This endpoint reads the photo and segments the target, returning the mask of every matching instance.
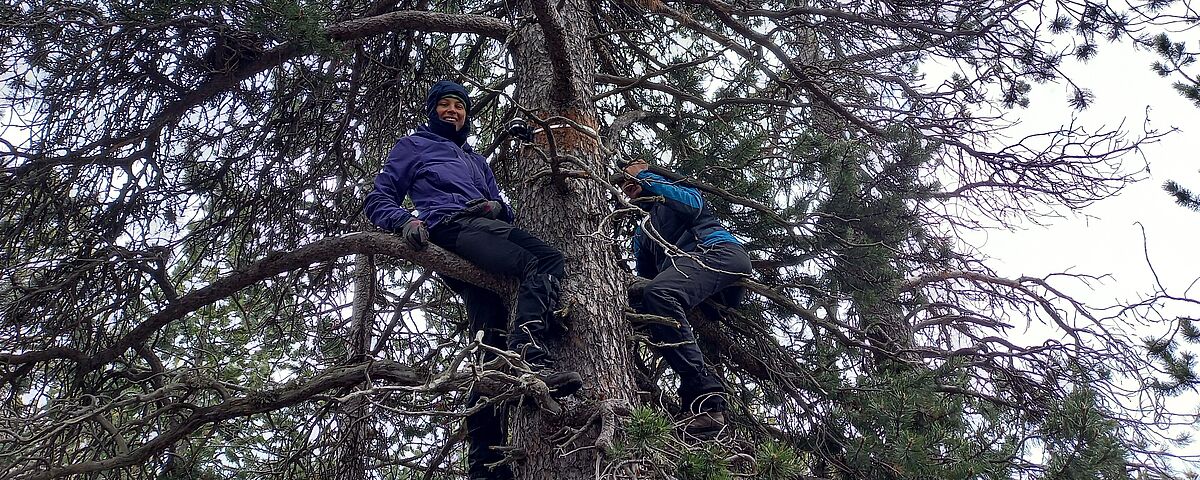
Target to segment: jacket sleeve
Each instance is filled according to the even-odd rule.
[[[502,203],[504,210],[498,219],[512,224],[516,219],[515,212],[512,208],[501,196],[492,170],[486,161],[480,155],[479,159],[483,167],[483,172],[490,197],[495,200]]]
[[[632,247],[635,260],[635,271],[638,276],[652,279],[658,275],[658,262],[657,262],[655,245],[647,245],[649,238],[644,232],[641,226],[638,226],[633,236],[632,243]]]
[[[414,215],[400,203],[408,194],[411,187],[414,165],[417,160],[415,152],[410,144],[401,139],[392,149],[382,171],[375,177],[374,190],[367,195],[364,205],[365,213],[371,222],[382,229],[392,232],[398,232]]]
[[[702,196],[698,190],[692,187],[679,184],[647,170],[638,173],[637,177],[642,187],[651,194],[661,196],[668,200],[667,204],[693,219],[697,218],[702,212],[704,201]]]

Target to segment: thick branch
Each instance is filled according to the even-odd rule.
[[[605,136],[604,145],[606,151],[612,151],[616,144],[623,134],[625,130],[635,122],[647,117],[646,111],[640,110],[632,110],[624,112],[617,116],[610,124]]]
[[[598,100],[623,91],[637,87],[663,92],[677,99],[691,103],[708,111],[713,112],[726,105],[769,105],[785,107],[795,107],[801,105],[793,101],[764,98],[726,98],[711,102],[683,91],[669,84],[651,81],[645,78],[631,78],[605,74],[596,74],[596,82],[614,85],[618,88],[594,96],[592,100]]]
[[[573,81],[572,66],[570,51],[567,46],[567,33],[557,12],[548,0],[532,0],[531,5],[542,31],[553,75],[555,85],[550,91],[558,103],[563,106],[581,104],[578,92]]]
[[[69,348],[52,348],[19,354],[0,353],[0,364],[19,364],[58,359],[67,359],[79,362],[83,373],[92,371],[112,361],[128,350],[141,344],[167,324],[201,308],[228,297],[251,285],[284,272],[300,269],[309,265],[353,254],[380,254],[403,258],[440,273],[502,293],[512,291],[512,286],[502,278],[486,273],[468,262],[434,245],[420,252],[414,252],[400,239],[390,234],[365,232],[319,240],[293,251],[270,253],[254,263],[238,269],[206,286],[184,295],[147,319],[111,346],[93,355]]]
[[[335,41],[348,41],[399,30],[412,30],[447,33],[473,33],[503,41],[510,32],[508,24],[501,19],[485,15],[457,14],[423,11],[395,11],[375,16],[344,21],[326,28],[326,34]]]

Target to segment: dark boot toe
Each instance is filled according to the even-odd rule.
[[[556,372],[550,373],[541,377],[549,389],[550,395],[555,398],[563,398],[576,392],[582,388],[583,384],[582,378],[579,373],[572,371],[567,371],[563,372]]]

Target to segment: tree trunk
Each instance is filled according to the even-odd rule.
[[[586,3],[581,0],[566,0],[561,3],[534,0],[521,5],[521,17],[536,15],[539,24],[527,24],[517,32],[512,49],[516,61],[518,102],[541,119],[566,128],[552,128],[554,152],[544,132],[536,134],[533,143],[520,151],[519,158],[508,164],[511,181],[508,189],[519,209],[518,225],[562,250],[566,258],[567,277],[561,300],[570,310],[567,339],[554,350],[562,367],[578,370],[586,383],[582,396],[590,400],[633,400],[634,384],[628,343],[632,332],[622,313],[627,301],[612,247],[604,238],[590,235],[611,210],[606,189],[596,181],[542,176],[538,173],[560,168],[578,170],[577,166],[566,164],[555,165],[555,155],[571,155],[593,172],[606,172],[606,161],[595,140],[552,119],[561,116],[598,132],[596,110],[592,100],[596,62],[585,39],[593,32]],[[594,478],[595,449],[564,457],[548,439],[561,425],[554,418],[526,409],[518,409],[512,425],[512,442],[526,454],[526,461],[515,465],[518,478],[526,480],[569,480]],[[550,163],[534,150],[539,148],[550,158]],[[569,75],[568,85],[563,83],[564,73]],[[531,129],[541,127],[530,121]]]
[[[366,396],[361,395],[351,399],[342,406],[342,414],[339,418],[339,428],[338,455],[334,477],[340,480],[365,480],[368,476],[368,456],[371,438],[371,430],[370,404]],[[376,271],[373,255],[357,254],[355,258],[353,293],[351,308],[351,319],[347,353],[349,363],[356,363],[362,361],[369,347],[376,281]]]

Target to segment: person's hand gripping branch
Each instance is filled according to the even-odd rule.
[[[629,163],[624,167],[624,171],[631,176],[636,177],[638,173],[639,173],[645,170],[649,167],[648,163],[642,159],[635,159]]]
[[[401,230],[400,235],[407,245],[411,248],[418,251],[423,250],[429,244],[429,232],[423,221],[414,218],[405,223]]]
[[[613,175],[610,180],[612,184],[616,185],[631,199],[635,199],[640,195],[642,188],[636,177],[639,173],[648,169],[649,165],[643,159],[637,159],[630,162],[623,167],[623,172],[619,172]]]

